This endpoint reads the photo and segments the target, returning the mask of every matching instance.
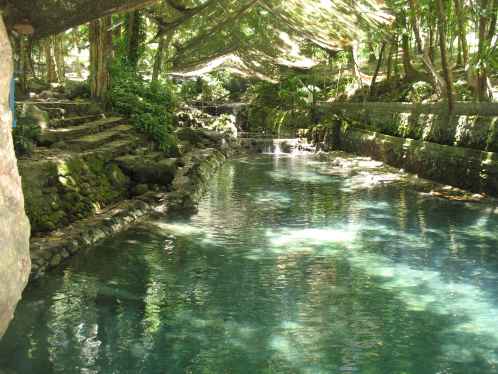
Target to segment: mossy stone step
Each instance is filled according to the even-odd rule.
[[[86,123],[96,121],[100,119],[104,118],[104,116],[101,112],[97,114],[88,115],[82,116],[76,116],[72,117],[55,119],[49,122],[49,128],[56,128],[76,126]]]
[[[87,115],[101,113],[101,109],[98,104],[88,101],[27,101],[25,103],[34,105],[43,110],[48,111],[50,115],[55,115],[56,117],[62,115],[66,116],[73,115]]]
[[[131,153],[135,151],[138,140],[131,136],[130,136],[123,139],[119,139],[106,144],[96,149],[86,151],[82,154],[99,154],[105,159],[114,159]]]
[[[46,146],[62,141],[66,141],[70,139],[87,135],[98,133],[117,126],[123,123],[123,119],[119,117],[111,117],[87,123],[82,125],[65,128],[48,129],[44,131],[40,137],[39,142],[41,145]]]
[[[120,125],[118,126],[106,131],[84,136],[83,137],[71,139],[65,142],[61,142],[54,145],[59,148],[66,149],[70,149],[74,151],[80,151],[91,150],[99,147],[107,143],[126,137],[130,133],[133,128],[129,125]]]

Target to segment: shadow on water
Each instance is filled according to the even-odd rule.
[[[362,176],[361,181],[349,173],[328,175],[322,171],[329,164],[304,157],[265,157],[230,162],[216,175],[194,218],[172,221],[152,221],[132,229],[71,260],[65,270],[52,273],[28,289],[7,334],[0,344],[0,372],[11,373],[398,373],[412,374],[457,373],[496,373],[498,360],[498,303],[497,218],[495,207],[488,204],[469,205],[423,196],[409,183],[399,183],[395,177],[392,183],[371,183],[380,180]]]

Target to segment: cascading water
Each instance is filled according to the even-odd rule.
[[[285,138],[281,139],[268,139],[265,145],[262,154],[283,155],[296,155],[305,153],[309,152],[303,152],[302,147],[303,143],[302,139],[296,138]]]

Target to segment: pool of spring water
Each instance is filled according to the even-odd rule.
[[[368,169],[357,172],[327,172],[328,164],[306,156],[293,157],[264,155],[229,161],[213,178],[197,214],[190,218],[151,220],[129,230],[70,260],[64,269],[52,272],[27,288],[12,325],[0,343],[0,373],[214,373],[263,373],[478,374],[498,373],[498,211],[493,202],[471,204],[449,201],[420,193],[411,182],[398,182],[395,174],[381,180],[369,176]]]

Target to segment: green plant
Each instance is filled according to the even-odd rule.
[[[205,76],[197,78],[196,80],[187,80],[181,85],[180,92],[181,97],[186,101],[193,101],[216,102],[222,101],[226,99],[230,96],[230,91],[225,88],[225,82],[216,75],[214,74],[210,74]]]
[[[17,121],[17,126],[13,130],[13,134],[14,146],[16,155],[21,156],[25,155],[27,156],[31,155],[34,147],[41,133],[41,129],[37,123],[33,118],[29,117],[20,117]]]
[[[230,136],[236,139],[238,132],[236,125],[236,119],[234,115],[222,114],[221,116],[217,117],[214,121],[210,126],[211,129],[216,131]]]
[[[176,153],[176,140],[174,136],[174,120],[173,113],[176,107],[176,100],[172,86],[168,83],[155,82],[151,83],[144,80],[131,69],[122,64],[116,64],[113,68],[114,80],[109,99],[114,111],[130,118],[133,124],[137,130],[147,135],[157,146],[162,151],[170,153]]]

